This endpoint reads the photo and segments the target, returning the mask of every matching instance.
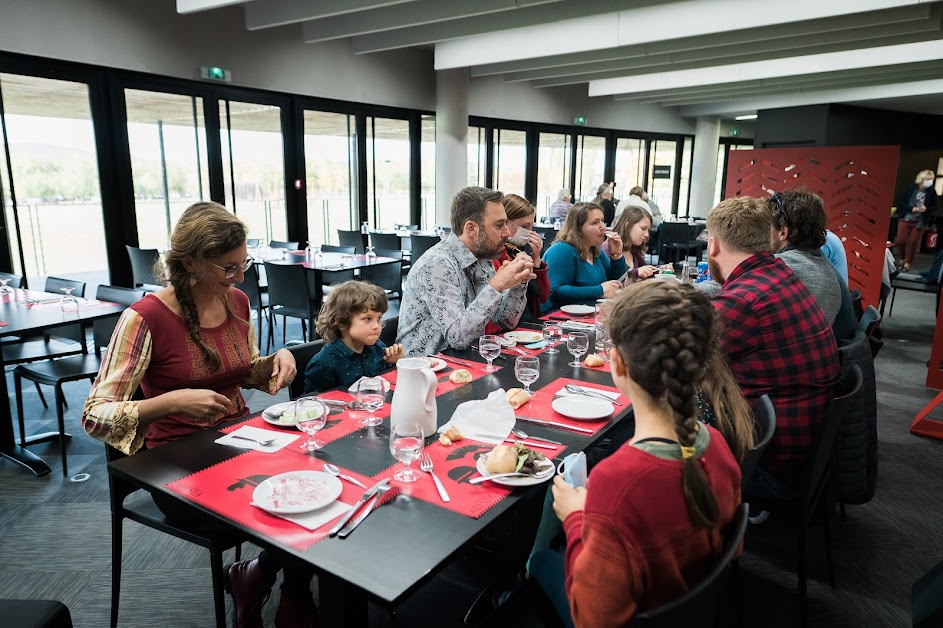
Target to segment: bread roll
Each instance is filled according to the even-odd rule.
[[[605,363],[603,359],[599,355],[594,353],[595,354],[590,354],[584,359],[584,363],[586,366],[593,367],[601,366]]]
[[[458,369],[449,374],[449,380],[454,383],[458,384],[472,382],[472,376],[470,372],[466,369]]]
[[[505,394],[507,400],[513,409],[517,409],[529,401],[531,397],[522,388],[512,388],[507,390]]]
[[[485,466],[488,472],[493,474],[504,473],[513,473],[516,469],[518,457],[516,446],[512,445],[499,444],[489,453],[485,461]]]
[[[439,442],[444,446],[451,446],[452,442],[452,440],[445,434],[441,434],[438,439]]]
[[[459,430],[453,425],[448,428],[444,434],[449,440],[453,442],[458,441],[463,439],[463,436]]]

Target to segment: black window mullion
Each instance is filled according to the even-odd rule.
[[[234,215],[238,215],[237,210],[237,202],[235,190],[234,160],[233,156],[231,116],[230,99],[225,99],[225,106],[227,143],[228,158],[230,178],[230,193],[232,201],[230,208]]]
[[[537,168],[539,134],[533,126],[526,131],[525,142],[526,149],[525,156],[525,197],[535,204],[537,200]]]
[[[673,214],[678,215],[680,192],[680,177],[683,164],[683,152],[684,136],[678,136],[675,141],[676,150],[672,183],[673,190],[672,195],[672,200]],[[690,207],[687,212],[690,214]]]
[[[571,193],[571,200],[576,198],[576,171],[577,149],[577,140],[578,136],[575,132],[568,134],[570,154],[569,155],[569,179],[568,186]],[[585,201],[590,200],[585,198],[580,198],[579,201]]]
[[[647,191],[651,191],[650,166],[652,156],[652,152],[657,141],[646,138],[645,141],[645,150],[644,167],[641,186]]]
[[[13,178],[12,160],[9,146],[4,105],[3,100],[2,85],[0,85],[0,141],[3,145],[6,168],[9,179],[8,183],[10,190],[10,194],[14,224],[14,230],[13,234],[17,241],[21,268],[25,278],[26,272],[26,266],[22,243],[17,200]],[[6,223],[6,211],[0,211],[0,223],[8,237],[0,238],[0,270],[7,272],[13,272],[13,263],[9,237],[10,231]],[[0,181],[0,210],[4,210],[2,191],[2,181]]]
[[[605,137],[604,177],[604,182],[615,181],[615,165],[616,143],[615,133],[609,131]],[[628,192],[623,190],[622,194],[627,198]]]
[[[219,112],[219,100],[213,95],[204,91],[202,95],[203,99],[204,124],[206,135],[207,157],[207,164],[210,188],[210,198],[217,203],[225,204],[225,182],[222,159],[221,132]]]
[[[416,112],[409,117],[409,137],[410,149],[409,172],[410,223],[422,225],[421,190],[422,183],[421,178],[422,167],[421,160],[422,125],[422,113]]]
[[[308,240],[308,231],[306,201],[303,112],[297,99],[292,98],[290,104],[280,108],[281,114],[280,118],[283,141],[285,175],[284,179],[287,240],[303,242]]]
[[[358,200],[357,211],[359,217],[358,225],[368,221],[368,192],[366,183],[367,179],[367,116],[359,113],[356,117],[356,140],[357,180],[358,184],[357,191],[357,198]]]
[[[484,187],[494,189],[495,183],[495,144],[494,139],[495,131],[494,127],[489,126],[484,127],[486,147],[485,158],[486,165],[485,172]],[[500,150],[500,130],[498,130],[498,144],[499,142],[498,153]]]

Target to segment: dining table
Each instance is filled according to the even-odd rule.
[[[498,522],[548,488],[551,475],[523,486],[507,486],[496,481],[469,482],[481,473],[480,457],[495,445],[464,438],[447,446],[431,434],[423,444],[452,500],[445,503],[428,472],[412,483],[392,482],[391,499],[382,503],[346,538],[332,537],[326,532],[332,521],[314,530],[251,505],[258,486],[281,472],[320,469],[329,462],[368,487],[392,477],[401,464],[390,454],[390,399],[395,395],[397,370],[383,374],[392,388],[382,409],[375,412],[384,422],[374,427],[362,427],[356,409],[337,408],[317,435],[326,445],[312,454],[303,454],[298,447],[305,437],[293,428],[272,425],[272,418],[257,413],[109,463],[109,472],[121,481],[189,505],[260,547],[276,549],[309,563],[318,577],[321,626],[366,626],[368,602],[392,612]],[[556,467],[565,455],[594,447],[618,425],[632,421],[630,401],[613,386],[607,363],[596,368],[569,366],[573,358],[562,341],[554,354],[534,342],[541,332],[537,326],[522,326],[508,335],[523,342],[503,349],[494,372],[488,372],[478,351],[446,349],[428,363],[435,369],[437,424],[442,427],[463,403],[485,399],[496,390],[520,387],[513,368],[518,354],[538,357],[540,376],[530,385],[536,396],[515,410],[515,424],[530,436],[558,441],[559,445],[539,449]],[[608,415],[593,414],[594,420],[577,419],[555,412],[555,401],[568,382],[619,400]],[[301,436],[273,453],[216,442],[247,426]],[[344,481],[340,499],[352,504],[363,490]],[[320,393],[325,398],[347,403],[357,397],[346,389]],[[453,384],[448,374],[462,368],[469,371],[472,382]],[[558,427],[533,421],[553,420]]]
[[[13,292],[0,295],[0,337],[22,336],[26,337],[39,335],[45,330],[56,326],[77,323],[86,324],[98,319],[119,314],[125,309],[124,305],[91,299],[78,298],[77,311],[63,311],[60,302],[63,295],[23,289],[18,289]],[[5,377],[0,377],[0,397],[7,401],[0,404],[0,456],[22,465],[38,476],[48,474],[51,468],[38,456],[16,443],[13,426],[13,416]],[[26,446],[59,438],[58,432],[47,432],[28,436],[24,440]]]

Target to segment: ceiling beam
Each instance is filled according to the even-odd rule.
[[[440,70],[569,53],[617,47],[634,43],[646,43],[729,31],[732,23],[739,29],[763,29],[783,24],[920,4],[921,0],[799,0],[788,2],[765,3],[759,10],[755,0],[682,0],[677,2],[629,9],[611,13],[490,33],[438,43],[435,52],[435,69]]]
[[[243,4],[249,2],[249,0],[176,0],[177,13],[182,14],[186,14],[204,11],[237,4]]]
[[[362,11],[411,3],[416,0],[261,0],[248,3],[245,8],[246,28],[250,30],[257,30]],[[192,1],[207,1],[205,0],[188,0]]]

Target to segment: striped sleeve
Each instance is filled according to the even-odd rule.
[[[150,332],[142,316],[130,307],[121,315],[102,361],[102,365],[85,404],[83,414],[83,427],[88,434],[127,454],[135,453],[143,444],[147,430],[139,430],[138,409],[140,402],[131,400],[149,365],[152,349]]]

